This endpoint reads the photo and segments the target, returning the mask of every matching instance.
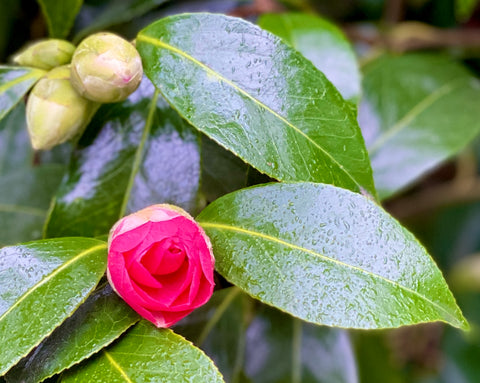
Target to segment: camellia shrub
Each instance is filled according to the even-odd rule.
[[[366,49],[355,36],[350,41],[340,28],[315,11],[315,4],[304,2],[211,2],[119,1],[39,1],[38,16],[48,33],[9,53],[0,69],[0,324],[0,382],[304,382],[369,382],[472,381],[479,367],[461,358],[479,344],[475,317],[467,322],[450,288],[478,303],[479,274],[477,257],[451,261],[453,236],[445,236],[442,246],[432,240],[441,222],[451,234],[464,213],[442,210],[445,205],[468,201],[475,186],[475,138],[480,130],[480,84],[475,74],[449,51],[409,52],[413,41],[442,32],[426,24],[404,24]],[[4,12],[19,13],[18,5],[5,3]],[[474,9],[459,8],[459,17],[465,19]],[[7,23],[3,30],[14,35],[16,26]],[[479,250],[470,244],[461,256]],[[411,220],[419,212],[424,220]]]

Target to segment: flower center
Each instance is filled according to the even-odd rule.
[[[185,260],[186,254],[183,247],[180,243],[178,238],[167,238],[153,245],[142,258],[141,262],[148,271],[153,275],[165,275],[177,271]]]

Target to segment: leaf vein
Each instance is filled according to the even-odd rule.
[[[143,40],[143,41],[171,51],[191,61],[203,69],[209,74],[230,86],[270,113],[314,145],[317,148],[337,166],[345,174],[352,180],[357,187],[361,188],[361,186],[351,174],[329,153],[308,135],[285,118],[238,86],[234,83],[213,70],[203,63],[180,49],[162,41],[143,34],[139,34],[136,40]]]
[[[361,273],[375,277],[417,296],[429,303],[450,317],[454,318],[454,316],[443,307],[437,303],[422,295],[416,291],[408,287],[402,285],[395,281],[386,278],[378,274],[373,273],[356,266],[326,256],[317,252],[288,242],[278,238],[276,238],[266,234],[235,226],[206,222],[196,222],[204,228],[212,228],[222,230],[227,230],[245,234],[262,238],[269,241],[278,243],[287,247],[314,255],[328,262],[334,263],[343,267],[349,268]]]

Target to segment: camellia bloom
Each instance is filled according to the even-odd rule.
[[[169,327],[209,300],[213,292],[214,282],[213,278],[214,260],[210,241],[200,226],[182,208],[163,204],[151,206],[125,217],[118,221],[110,231],[108,256],[107,277],[114,290],[139,314],[159,327]]]
[[[74,87],[82,96],[96,102],[105,103],[118,102],[124,100],[137,89],[142,79],[143,71],[141,59],[139,54],[132,43],[112,33],[98,33],[88,37],[80,43],[73,55],[71,66],[71,80]]]

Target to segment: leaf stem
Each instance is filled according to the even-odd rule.
[[[143,132],[142,137],[136,152],[129,179],[122,204],[119,214],[119,218],[122,218],[126,213],[128,202],[130,198],[132,189],[134,185],[135,178],[140,167],[144,152],[144,149],[146,141],[149,136],[153,122],[154,115],[156,110],[157,101],[159,96],[159,92],[160,91],[156,90],[152,98],[149,111]]]
[[[211,319],[207,323],[203,329],[196,342],[198,346],[201,346],[215,325],[220,319],[224,313],[236,296],[240,293],[240,289],[234,286],[232,289],[224,299],[222,303],[218,307]]]
[[[302,333],[302,323],[299,319],[292,317],[293,332],[292,341],[292,383],[301,383],[302,379],[301,360],[301,355]]]

